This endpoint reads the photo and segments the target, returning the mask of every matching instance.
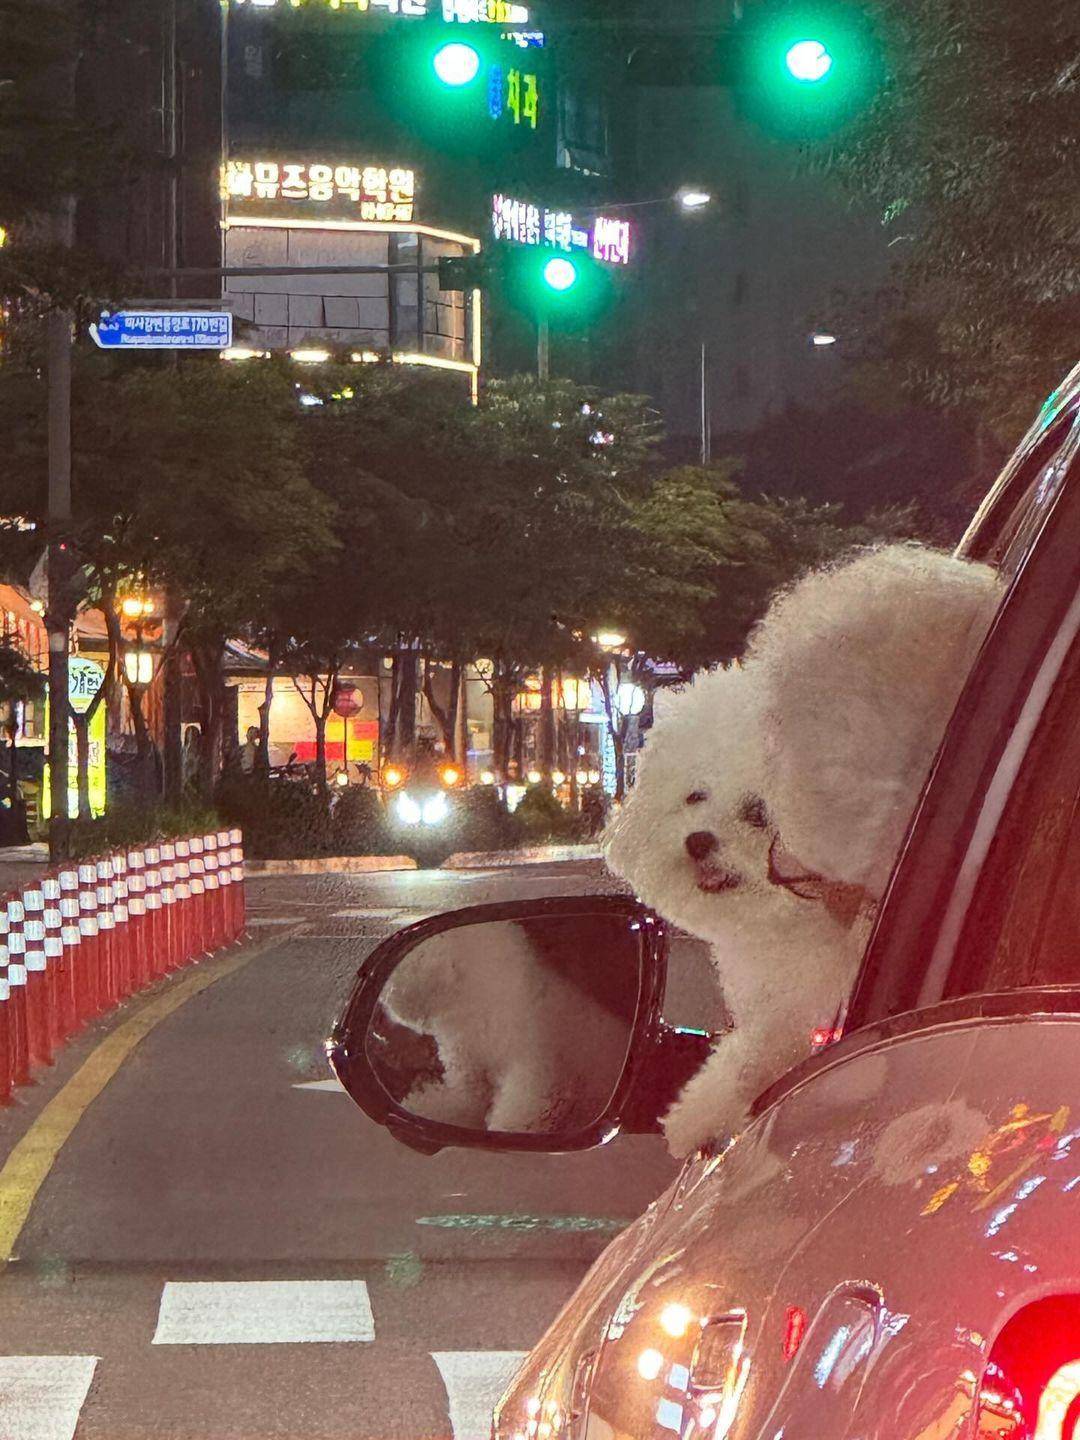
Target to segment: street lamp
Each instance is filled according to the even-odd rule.
[[[684,187],[676,193],[675,199],[684,211],[696,211],[708,207],[712,202],[713,197],[710,192],[692,187]]]
[[[627,645],[627,637],[620,632],[612,630],[602,630],[593,635],[593,640],[603,651],[620,651]]]
[[[152,651],[139,647],[134,647],[127,650],[124,655],[124,666],[126,678],[131,685],[145,687],[152,683],[154,675],[154,656]]]

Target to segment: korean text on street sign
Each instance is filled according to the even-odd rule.
[[[100,349],[203,349],[224,350],[232,345],[232,315],[228,312],[199,310],[189,312],[167,311],[126,311],[109,314],[104,312],[98,323],[90,326],[91,336]]]

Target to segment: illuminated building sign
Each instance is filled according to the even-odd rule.
[[[611,217],[598,216],[584,224],[568,212],[551,210],[498,193],[493,197],[492,230],[494,238],[531,246],[546,246],[567,252],[586,251],[599,261],[615,265],[628,265],[631,257],[631,222]]]
[[[103,814],[106,808],[107,792],[106,769],[106,704],[101,703],[88,725],[88,777],[90,810],[95,817]],[[105,679],[105,672],[99,664],[85,657],[71,656],[69,660],[68,683],[68,700],[70,709],[81,715],[87,712]],[[69,817],[73,819],[78,816],[78,760],[77,737],[74,721],[68,718],[69,755],[69,779],[68,802]],[[42,798],[42,816],[47,819],[51,813],[51,789],[50,766],[45,762]],[[48,699],[45,701],[45,733],[48,734]]]
[[[325,9],[358,13],[376,13],[420,17],[429,14],[429,0],[232,0],[235,5],[259,9],[287,8],[296,9]]]
[[[504,0],[442,0],[443,19],[448,22],[471,23],[491,23],[509,25],[528,25],[529,13],[527,6]]]
[[[487,23],[520,26],[529,25],[529,11],[527,6],[507,0],[231,0],[234,5],[257,9],[320,9],[344,12],[420,17],[441,12],[444,22]]]
[[[414,170],[370,165],[297,162],[261,159],[230,159],[222,169],[222,190],[231,217],[257,211],[274,214],[301,214],[369,221],[410,223],[414,220],[416,183]]]
[[[515,68],[505,70],[501,65],[493,65],[489,72],[489,113],[494,120],[505,116],[513,121],[514,125],[523,125],[534,130],[538,127],[540,111],[540,92],[539,77],[533,73],[527,73]]]

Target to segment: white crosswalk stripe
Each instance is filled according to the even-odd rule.
[[[154,1344],[258,1344],[370,1342],[376,1338],[367,1285],[361,1281],[256,1281],[252,1282],[166,1282],[162,1295]]]
[[[5,1440],[72,1440],[98,1361],[96,1357],[78,1356],[18,1356],[0,1358],[0,1435]]]
[[[495,1351],[460,1351],[456,1352],[433,1352],[432,1357],[438,1367],[448,1397],[450,1417],[454,1440],[489,1440],[492,1410],[528,1352]]]

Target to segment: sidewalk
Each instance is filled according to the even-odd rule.
[[[48,845],[44,843],[0,848],[0,896],[19,888],[44,874],[48,866]]]

